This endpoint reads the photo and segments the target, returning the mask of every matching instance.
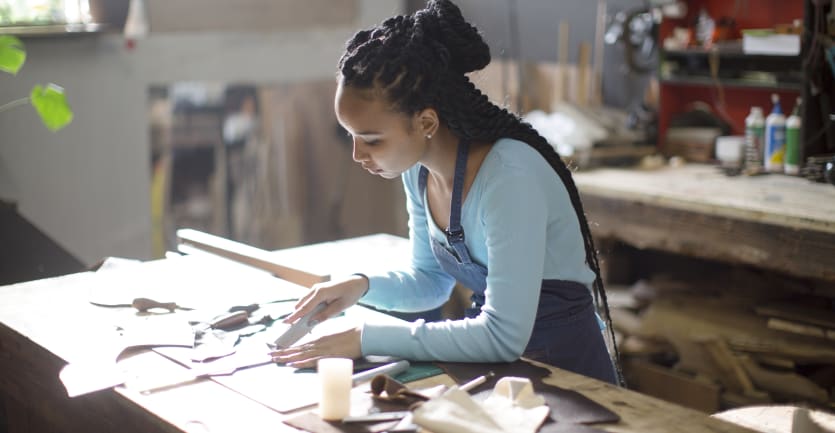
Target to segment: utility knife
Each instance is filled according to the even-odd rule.
[[[279,349],[284,349],[291,346],[311,331],[316,324],[317,323],[311,323],[311,318],[326,308],[327,303],[319,303],[313,310],[303,316],[280,335],[274,342],[275,347]]]

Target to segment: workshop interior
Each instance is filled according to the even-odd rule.
[[[589,247],[605,291],[596,313],[620,381],[617,387],[526,359],[487,364],[410,359],[332,358],[314,368],[279,367],[268,356],[352,320],[442,325],[462,322],[485,298],[459,280],[443,306],[400,312],[357,305],[322,323],[312,319],[325,305],[291,325],[283,322],[312,287],[412,263],[409,188],[401,179],[377,176],[357,161],[356,141],[338,116],[338,62],[352,36],[391,17],[423,13],[426,0],[0,0],[0,433],[70,431],[234,431],[236,415],[256,431],[344,431],[508,432],[588,431],[835,432],[835,16],[833,0],[452,0],[490,48],[491,61],[466,77],[491,102],[527,124],[556,151],[573,179],[593,243]],[[144,373],[126,378],[134,364]]]

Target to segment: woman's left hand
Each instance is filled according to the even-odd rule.
[[[274,351],[270,353],[274,362],[281,363],[297,368],[310,368],[315,367],[317,361],[322,358],[339,357],[354,359],[361,357],[361,329],[357,327],[346,331],[324,336],[309,342],[284,349]]]

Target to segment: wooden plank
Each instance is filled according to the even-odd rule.
[[[755,310],[758,315],[781,318],[793,321],[801,322],[816,325],[824,328],[835,329],[835,311],[822,308],[816,308],[804,306],[793,305],[785,304],[775,304],[756,306]]]
[[[827,329],[812,325],[805,324],[777,318],[768,318],[767,326],[771,329],[779,330],[809,336],[821,338],[827,338],[831,340],[835,340],[835,330]]]
[[[282,265],[275,260],[268,251],[209,234],[190,229],[181,229],[177,231],[179,242],[224,257],[270,272],[285,280],[305,287],[309,287],[316,283],[330,280],[328,275],[319,275]]]
[[[711,337],[700,341],[711,356],[718,369],[720,382],[723,383],[728,390],[745,395],[754,395],[759,394],[736,356],[730,349],[725,341],[721,338]]]
[[[735,352],[764,353],[773,356],[792,359],[798,362],[832,364],[835,360],[835,346],[820,344],[820,339],[786,333],[769,329],[765,325],[765,319],[736,306],[731,305],[724,299],[709,299],[699,296],[681,296],[656,299],[648,308],[643,316],[642,326],[646,332],[659,334],[674,344],[680,357],[679,366],[682,370],[702,373],[714,376],[718,373],[698,340],[714,337],[723,339]]]
[[[591,46],[589,42],[584,41],[579,44],[578,72],[577,87],[577,102],[579,106],[584,107],[589,105],[591,76],[590,78],[591,71],[589,66],[591,55]]]
[[[641,392],[694,409],[709,413],[719,410],[719,398],[720,390],[718,386],[703,380],[699,380],[687,375],[637,359],[631,359],[626,366],[627,376],[631,385]]]
[[[816,384],[809,379],[796,373],[790,372],[777,372],[766,369],[760,366],[748,356],[743,356],[739,358],[741,364],[756,385],[760,388],[773,394],[792,399],[801,399],[804,401],[812,401],[817,403],[824,404],[828,401],[828,392],[820,386]]]
[[[583,204],[595,237],[614,238],[641,249],[655,249],[695,257],[732,263],[752,265],[783,272],[796,276],[835,281],[835,233],[815,230],[809,227],[821,227],[818,221],[807,220],[808,224],[781,225],[763,222],[771,218],[762,217],[760,222],[749,218],[743,219],[716,212],[679,208],[657,200],[648,200],[627,196],[607,196],[581,186]],[[806,229],[791,226],[807,225]]]
[[[559,22],[558,31],[558,36],[557,45],[558,49],[557,56],[557,64],[554,77],[554,88],[555,90],[552,105],[563,102],[568,99],[569,92],[567,87],[568,79],[568,52],[570,32],[570,25],[568,21],[564,20]]]
[[[807,231],[811,236],[806,242],[818,242],[814,235],[818,232],[835,234],[835,189],[830,185],[813,183],[797,177],[777,175],[726,177],[713,165],[689,164],[682,167],[666,167],[651,171],[623,169],[604,169],[574,173],[574,178],[583,196],[593,196],[637,203],[742,221]],[[824,238],[821,242],[832,238]]]
[[[725,411],[712,415],[716,418],[721,419],[762,432],[816,432],[835,431],[835,415],[826,412],[787,405],[758,405],[758,406],[739,408]]]

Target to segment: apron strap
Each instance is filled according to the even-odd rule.
[[[462,139],[459,143],[457,153],[452,194],[449,225],[445,231],[449,242],[452,246],[456,242],[463,242],[464,238],[464,232],[460,223],[463,191],[469,148],[469,140]]]
[[[450,209],[450,214],[449,225],[444,231],[448,243],[453,249],[459,261],[464,264],[473,263],[464,241],[465,237],[463,228],[461,225],[461,216],[462,200],[467,161],[469,150],[469,141],[465,139],[461,139],[458,146],[456,160]],[[421,166],[419,174],[419,192],[426,206],[425,199],[425,193],[428,176],[428,170],[425,166]]]

